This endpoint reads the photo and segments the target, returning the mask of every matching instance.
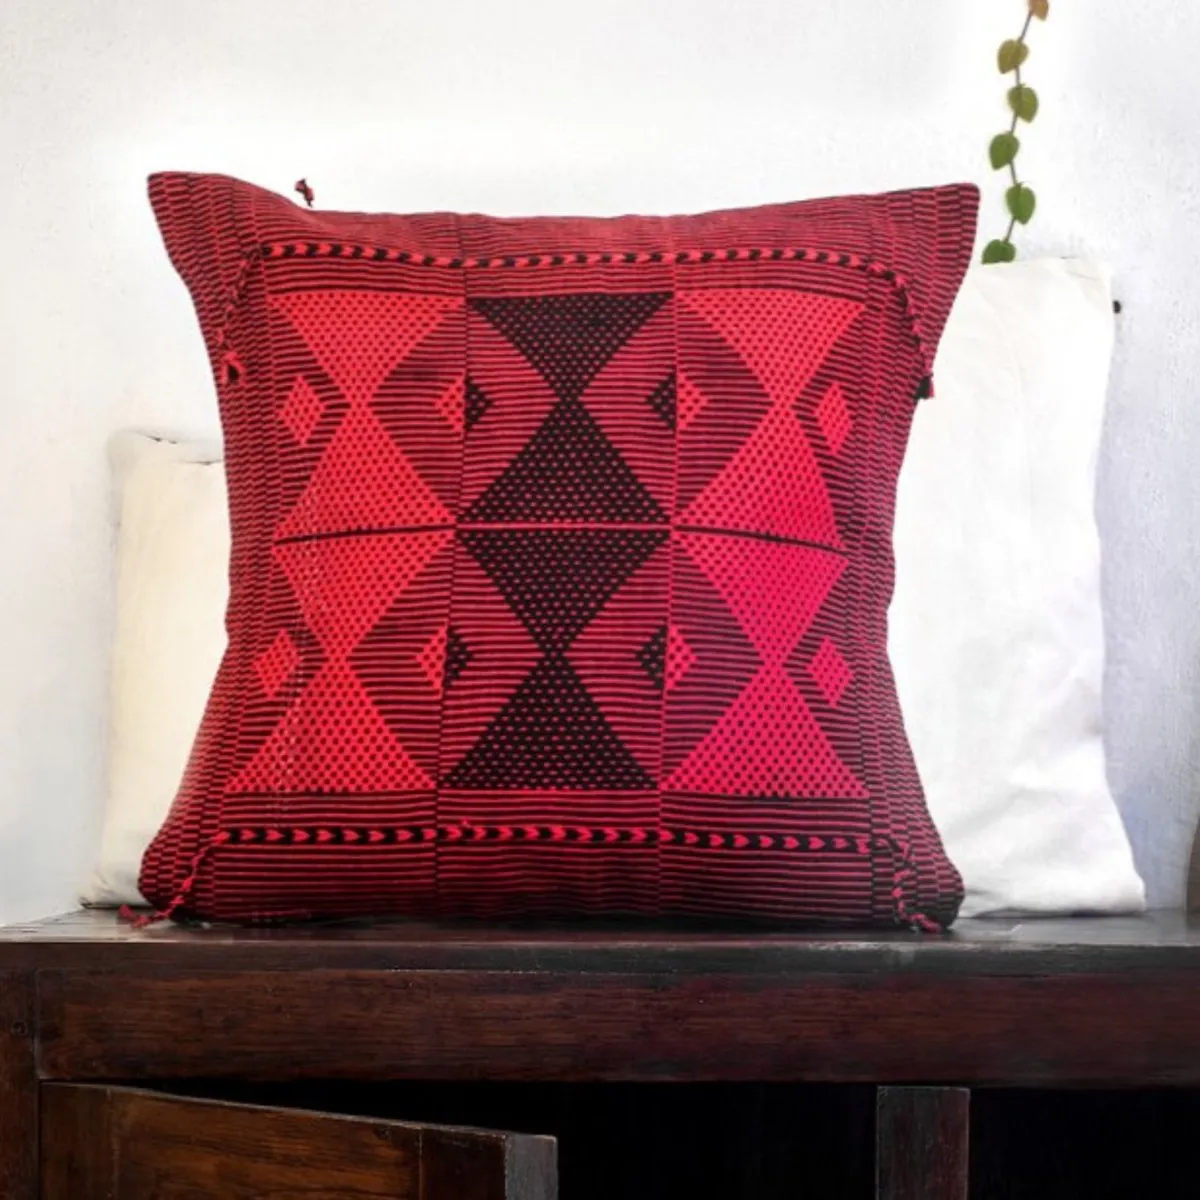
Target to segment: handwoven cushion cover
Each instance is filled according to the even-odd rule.
[[[932,355],[972,248],[977,191],[961,186],[680,217],[502,219],[446,214],[395,216],[314,212],[229,177],[165,173],[151,178],[151,199],[172,260],[192,293],[216,376],[225,441],[232,534],[228,645],[176,803],[143,861],[141,891],[164,911],[235,920],[393,913],[478,916],[628,912],[945,926],[956,915],[962,887],[925,809],[886,654],[894,494],[916,400],[928,393]]]

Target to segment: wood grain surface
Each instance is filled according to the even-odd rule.
[[[555,1149],[552,1139],[490,1131],[451,1128],[189,1099],[115,1087],[57,1084],[45,1088],[41,1126],[42,1200],[259,1200],[265,1197],[319,1200],[556,1200]]]
[[[1197,972],[1094,975],[969,977],[893,972],[874,975],[642,974],[559,971],[328,971],[280,972],[45,972],[41,978],[40,1073],[47,1079],[140,1079],[193,1077],[411,1079],[925,1082],[1011,1085],[1200,1083],[1200,976]]]
[[[876,1200],[967,1200],[969,1183],[970,1092],[960,1088],[881,1087],[877,1095],[876,1138]]]
[[[29,973],[0,970],[0,1196],[7,1200],[37,1200],[37,1138],[38,1084],[35,1072],[35,1002],[33,978]]]

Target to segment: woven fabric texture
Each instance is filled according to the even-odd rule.
[[[169,911],[235,921],[389,913],[485,916],[633,912],[944,927],[956,915],[962,886],[927,815],[885,653],[894,494],[917,396],[928,394],[932,355],[971,251],[977,195],[969,185],[675,218],[509,220],[441,214],[402,217],[313,212],[228,177],[167,174],[151,178],[151,199],[171,257],[192,293],[215,371],[225,437],[232,531],[229,642],[176,804],[142,864],[142,893]]]

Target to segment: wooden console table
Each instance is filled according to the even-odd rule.
[[[397,922],[254,930],[159,925],[137,932],[108,912],[89,912],[0,931],[0,1195],[6,1200],[96,1200],[399,1197],[414,1200],[545,1200],[558,1195],[556,1142],[515,1099],[534,1086],[556,1089],[545,1120],[551,1126],[573,1088],[629,1085],[856,1084],[876,1088],[874,1195],[892,1200],[947,1200],[967,1196],[971,1088],[1200,1086],[1200,921],[1178,914],[1135,919],[962,923],[946,938],[893,934],[832,935],[612,927],[485,927]],[[378,1097],[404,1081],[424,1081],[407,1096],[403,1121],[357,1100],[336,1113],[313,1111],[312,1096]],[[459,1086],[513,1123],[493,1132],[476,1119],[444,1121]],[[410,1111],[421,1095],[436,1097],[436,1116]],[[644,1195],[685,1195],[659,1179]],[[594,1162],[622,1153],[613,1143]]]

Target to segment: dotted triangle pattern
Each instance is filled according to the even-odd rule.
[[[564,400],[578,399],[592,379],[641,325],[667,300],[667,294],[646,292],[618,294],[600,292],[511,299],[479,299],[473,304],[534,366],[557,395]]]

